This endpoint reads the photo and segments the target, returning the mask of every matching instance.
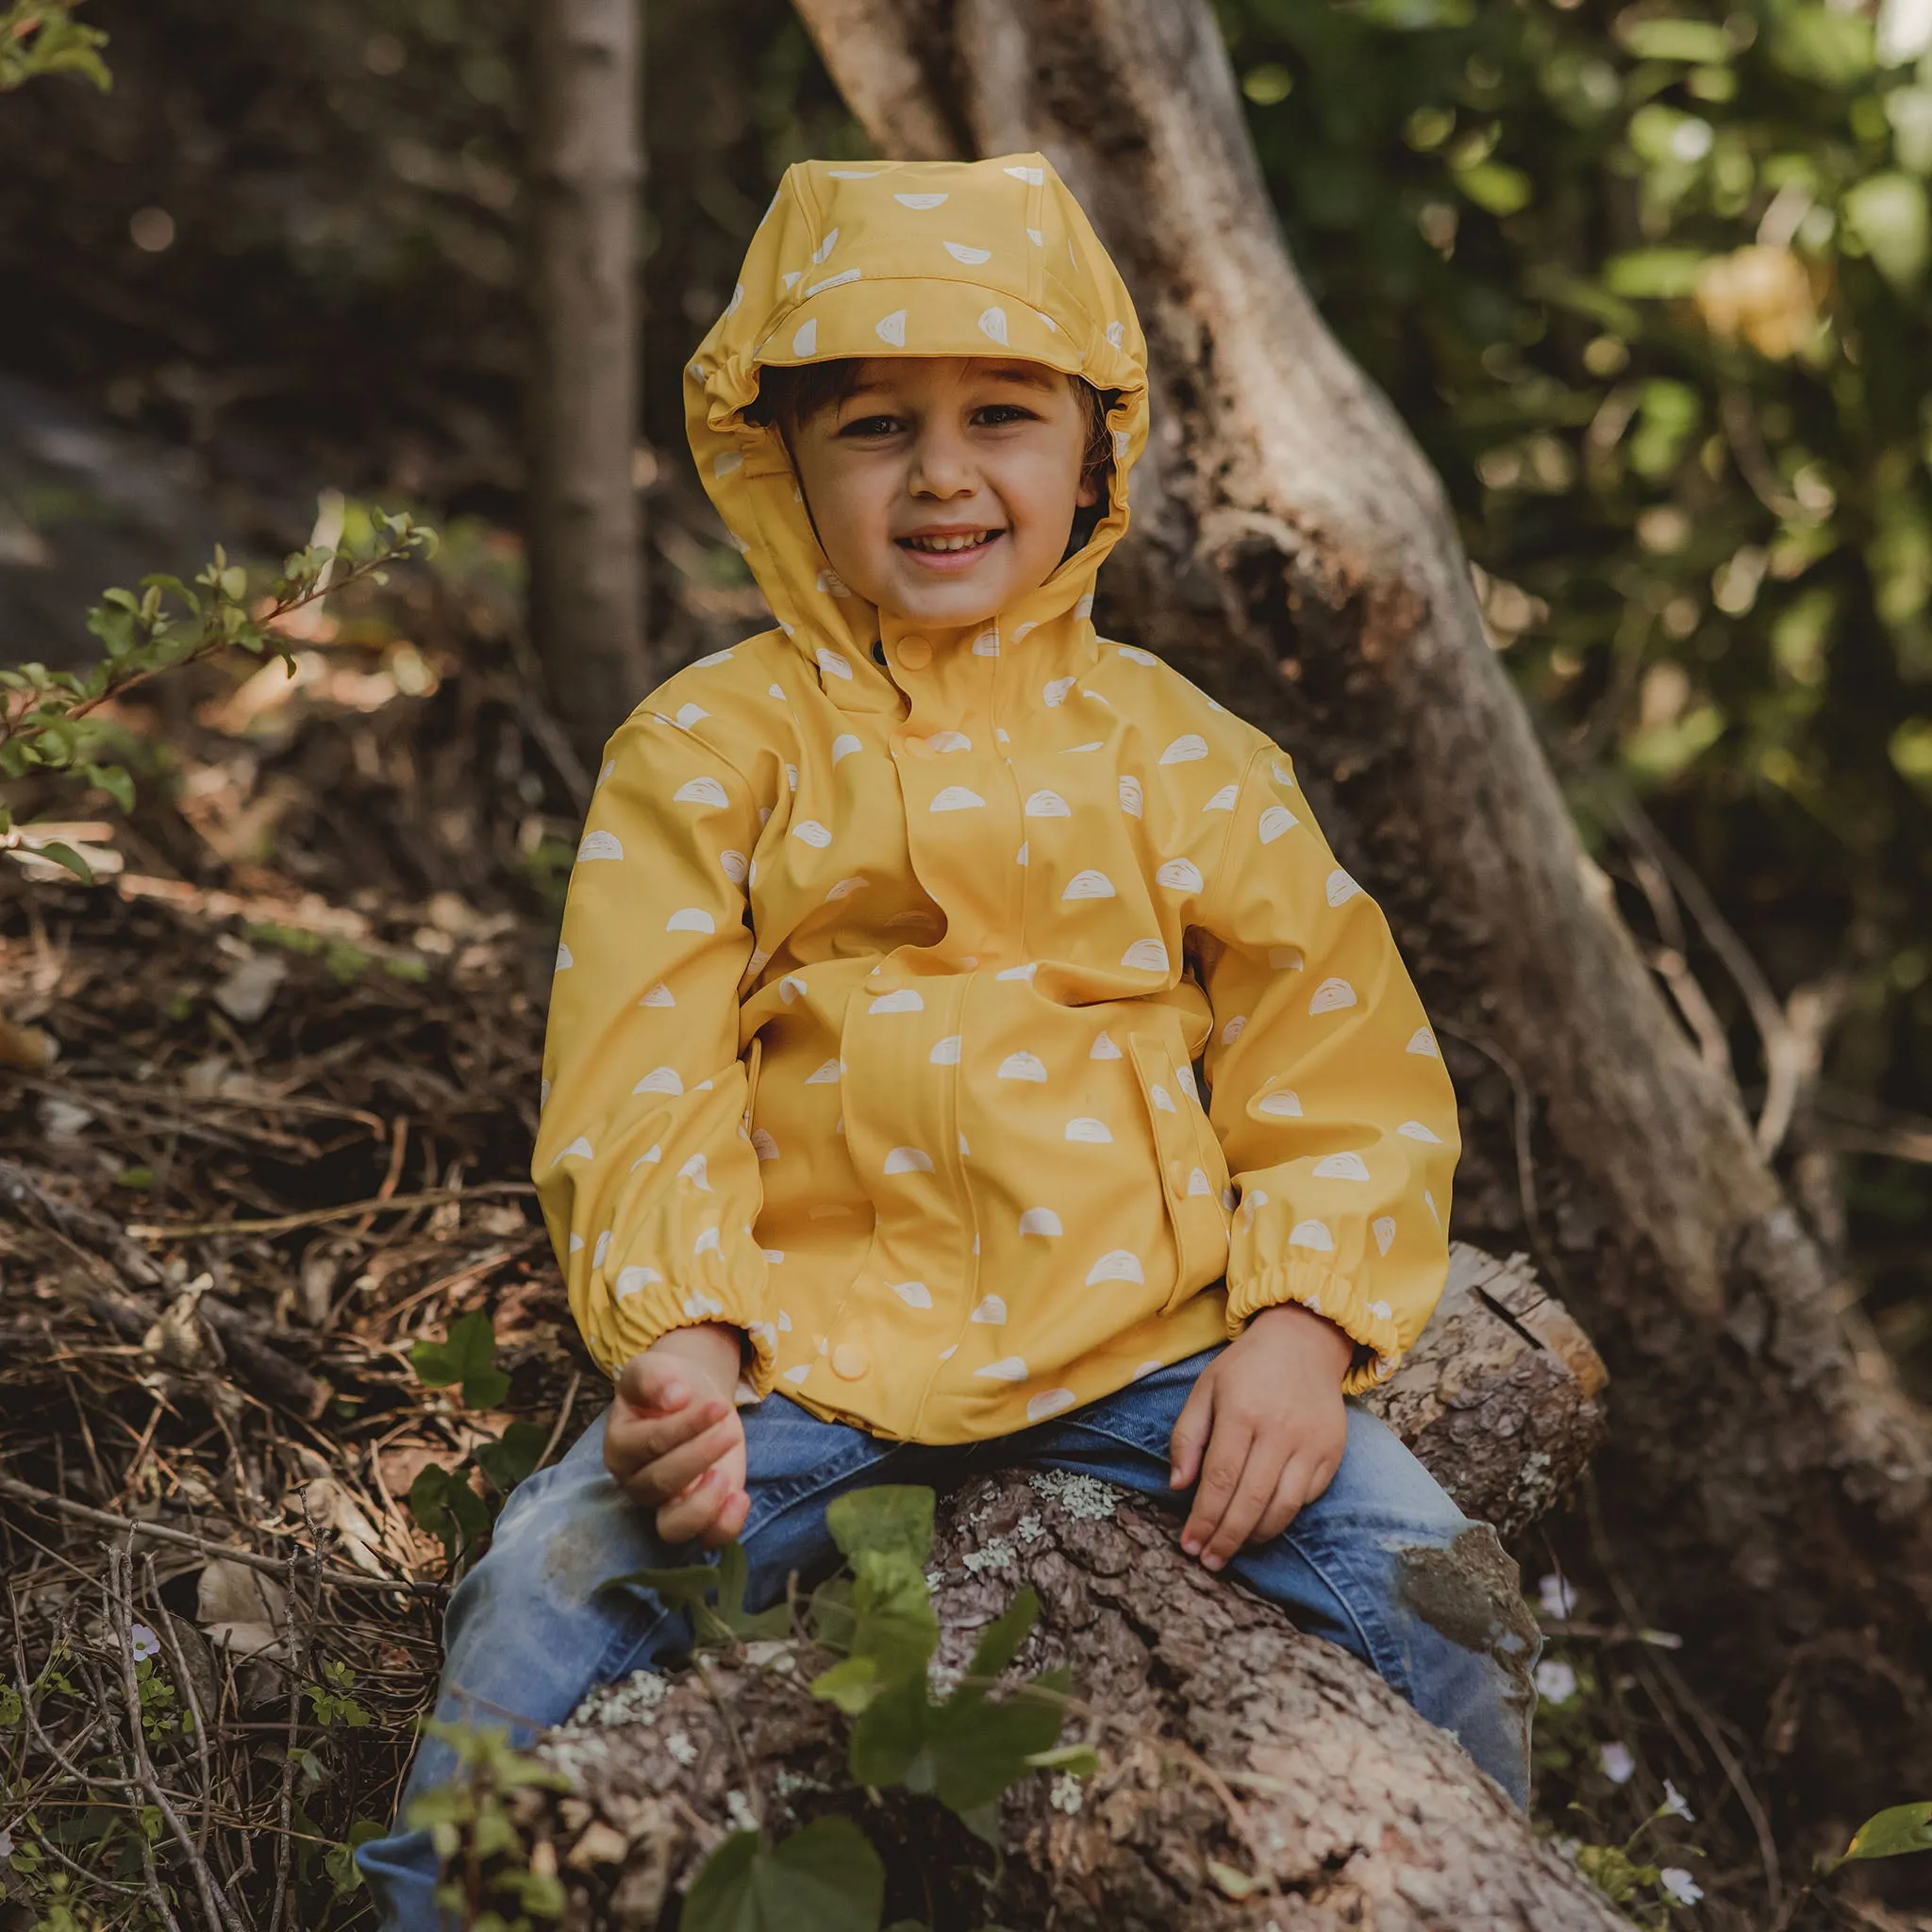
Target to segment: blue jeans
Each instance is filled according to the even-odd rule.
[[[1476,1636],[1466,1609],[1432,1624],[1413,1553],[1445,1548],[1473,1525],[1388,1427],[1351,1401],[1346,1449],[1332,1485],[1271,1542],[1244,1547],[1226,1571],[1288,1611],[1298,1628],[1332,1641],[1366,1662],[1429,1720],[1451,1732],[1520,1807],[1527,1802],[1534,1628],[1515,1605],[1500,1603],[1477,1649],[1457,1640]],[[503,1722],[520,1743],[566,1719],[590,1690],[679,1653],[689,1641],[689,1623],[641,1589],[599,1590],[609,1577],[677,1560],[655,1536],[652,1512],[631,1501],[605,1471],[601,1417],[558,1464],[532,1476],[508,1499],[489,1551],[452,1594],[445,1624],[446,1657],[436,1714],[446,1721]],[[1168,1489],[1169,1440],[1186,1397],[1215,1350],[1149,1374],[1111,1396],[1008,1438],[946,1447],[884,1441],[848,1425],[821,1422],[781,1395],[744,1410],[751,1507],[741,1536],[750,1565],[747,1608],[780,1600],[791,1571],[812,1581],[836,1564],[824,1507],[843,1491],[876,1483],[925,1483],[941,1490],[997,1468],[1018,1464],[1089,1474],[1181,1513],[1191,1493]],[[363,1845],[357,1859],[377,1900],[385,1932],[440,1932],[434,1856],[425,1834],[401,1832]],[[420,1745],[402,1803],[448,1780],[454,1766],[449,1747],[427,1738]]]

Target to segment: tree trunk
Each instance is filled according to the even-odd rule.
[[[910,1914],[944,1932],[985,1924],[1144,1932],[1317,1932],[1373,1924],[1383,1932],[1602,1932],[1625,1924],[1568,1862],[1552,1853],[1448,1736],[1428,1724],[1365,1666],[1180,1555],[1172,1520],[1090,1478],[1010,1474],[969,1484],[941,1507],[930,1574],[942,1631],[940,1670],[963,1670],[981,1631],[1026,1582],[1041,1597],[1041,1622],[1018,1661],[1024,1674],[1064,1663],[1081,1708],[1064,1734],[1097,1745],[1102,1771],[1085,1783],[1034,1776],[1011,1790],[1001,1812],[1001,1866],[936,1805],[892,1790],[877,1806],[848,1790],[841,1723],[801,1687],[824,1661],[802,1643],[758,1643],[671,1683],[635,1680],[602,1690],[538,1748],[574,1788],[526,1800],[525,1827],[549,1843],[573,1896],[572,1932],[646,1932],[752,1803],[774,1838],[828,1809],[846,1809],[875,1842],[891,1874],[886,1922]],[[1442,1307],[1398,1375],[1369,1400],[1471,1510],[1482,1496],[1528,1522],[1595,1445],[1602,1370],[1587,1341],[1521,1266],[1458,1249]],[[1442,1612],[1523,1640],[1534,1635],[1511,1563],[1487,1526],[1459,1538],[1428,1572]]]
[[[1703,1065],[1644,968],[1599,870],[1585,857],[1527,716],[1487,643],[1442,489],[1392,410],[1328,335],[1288,259],[1208,0],[797,0],[831,72],[883,153],[908,158],[1041,149],[1081,197],[1136,295],[1156,369],[1155,426],[1134,534],[1102,581],[1111,630],[1158,649],[1295,752],[1327,832],[1387,909],[1441,1031],[1475,1049],[1460,1056],[1467,1141],[1459,1232],[1532,1247],[1607,1356],[1619,1392],[1604,1487],[1611,1529],[1648,1618],[1686,1632],[1700,1680],[1754,1739],[1776,1686],[1783,1716],[1775,1741],[1804,1771],[1781,1790],[1794,1811],[1814,1811],[1821,1786],[1843,1807],[1871,1807],[1932,1788],[1932,1726],[1924,1720],[1932,1581],[1932,1429],[1884,1372],[1854,1357],[1836,1307],[1835,1284],[1757,1149],[1733,1086]],[[1468,1106],[1494,1066],[1515,1090],[1492,1123]],[[1837,1656],[1830,1711],[1798,1668],[1805,1655]]]
[[[526,519],[531,632],[552,703],[577,753],[592,769],[604,740],[647,690],[633,458],[638,404],[636,268],[637,195],[641,171],[639,122],[641,25],[638,0],[535,0],[532,9],[529,160],[534,367],[528,410],[529,486]]]

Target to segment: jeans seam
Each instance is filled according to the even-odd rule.
[[[1291,1525],[1282,1537],[1313,1571],[1345,1612],[1377,1674],[1413,1707],[1416,1702],[1416,1689],[1407,1667],[1406,1655],[1391,1641],[1379,1615],[1365,1616],[1357,1602],[1355,1580],[1345,1561],[1324,1562],[1307,1540],[1297,1537]],[[1338,1574],[1349,1582],[1346,1591],[1338,1582]],[[1366,1593],[1372,1600],[1376,1593],[1372,1591]]]

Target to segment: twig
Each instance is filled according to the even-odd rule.
[[[1757,1151],[1769,1161],[1789,1131],[1806,1078],[1807,1049],[1751,953],[1722,912],[1699,875],[1667,843],[1646,812],[1621,784],[1610,784],[1612,805],[1627,836],[1659,867],[1738,987],[1758,1034],[1766,1070],[1766,1089],[1754,1131]]]
[[[0,1495],[120,1533],[129,1532],[194,1551],[207,1557],[224,1559],[280,1579],[286,1572],[284,1560],[261,1557],[254,1552],[210,1541],[198,1535],[145,1521],[138,1522],[63,1498],[11,1477],[0,1476]],[[376,1578],[332,1565],[317,1564],[314,1574],[338,1589],[380,1591],[400,1591],[412,1596],[439,1599],[447,1594],[448,1586],[441,1583]]]
[[[160,1607],[159,1630],[177,1686],[187,1705],[193,1725],[203,1800],[196,1836],[197,1849],[205,1857],[211,1824],[214,1796],[207,1715],[201,1710],[199,1698],[172,1615],[161,1603],[152,1556],[142,1557],[150,1597]]]
[[[137,1777],[149,1801],[162,1817],[190,1867],[211,1932],[249,1932],[210,1873],[157,1775],[147,1747],[134,1662],[130,1607],[132,1527],[125,1549],[109,1545],[109,1582],[104,1586],[109,1624],[118,1651],[121,1683]],[[144,1848],[148,1843],[145,1832],[138,1834]]]
[[[542,1468],[556,1449],[567,1426],[581,1382],[581,1371],[574,1368],[558,1415],[544,1447],[532,1471]]]
[[[1467,1032],[1452,1024],[1438,1020],[1432,1023],[1441,1030],[1488,1058],[1505,1075],[1511,1087],[1513,1101],[1513,1138],[1521,1203],[1526,1236],[1535,1247],[1546,1274],[1554,1276],[1556,1271],[1550,1267],[1541,1233],[1532,1152],[1533,1105],[1527,1084],[1512,1058],[1489,1041]]]
[[[138,1223],[127,1224],[126,1235],[137,1240],[161,1241],[223,1235],[260,1235],[279,1233],[375,1212],[390,1212],[494,1194],[533,1196],[537,1190],[529,1183],[491,1182],[460,1189],[436,1189],[409,1195],[396,1195],[385,1200],[370,1200],[261,1220],[166,1224]]]
[[[306,1629],[300,1616],[300,1575],[297,1561],[291,1554],[286,1568],[286,1624],[290,1674],[288,1719],[282,1771],[275,1890],[268,1921],[268,1932],[281,1932],[286,1906],[291,1905],[288,1885],[292,1849],[292,1809],[299,1734]]]

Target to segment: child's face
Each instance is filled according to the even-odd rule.
[[[1099,479],[1081,476],[1090,419],[1069,378],[1040,364],[996,358],[895,358],[866,359],[856,392],[796,426],[791,438],[793,462],[831,567],[858,594],[906,622],[961,627],[984,621],[1046,580],[1063,558],[1076,508],[1098,501]]]

